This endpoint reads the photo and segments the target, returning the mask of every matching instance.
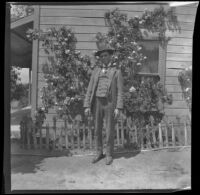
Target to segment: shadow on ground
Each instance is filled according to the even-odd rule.
[[[132,150],[134,151],[126,151],[118,153],[116,152],[115,154],[114,152],[113,159],[126,158],[126,159],[134,157],[140,153],[142,151],[136,151]]]

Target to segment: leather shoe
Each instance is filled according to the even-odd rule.
[[[92,159],[92,163],[96,163],[97,162],[103,158],[104,158],[104,155],[102,154],[98,154],[100,155],[95,156],[93,160]]]
[[[113,162],[113,158],[111,156],[107,156],[106,159],[106,165],[109,165]]]

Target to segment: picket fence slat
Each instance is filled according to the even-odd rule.
[[[123,123],[124,122],[120,121],[121,125],[121,137],[122,147],[124,144],[124,128]]]
[[[117,145],[120,145],[119,132],[119,124],[118,122],[116,128],[117,126]]]
[[[86,140],[85,129],[85,125],[83,123],[83,148],[86,149]]]
[[[68,145],[69,145],[68,138],[67,126],[67,122],[68,121],[64,120],[64,125],[65,139],[65,148],[68,149],[69,148]]]
[[[49,149],[49,125],[47,123],[46,128],[46,149]]]
[[[168,138],[168,130],[165,124],[164,125],[165,135],[165,139],[166,147],[170,146],[169,145]]]
[[[53,141],[53,148],[55,151],[56,145],[56,119],[57,118],[53,117],[53,130],[54,134]]]
[[[184,125],[184,129],[185,141],[185,145],[186,147],[188,143],[187,138],[188,137],[187,130],[187,125],[185,121]]]
[[[40,126],[39,131],[39,147],[41,150],[42,146],[42,128]]]
[[[171,125],[172,135],[172,145],[175,146],[175,133],[173,121]]]
[[[162,133],[161,124],[159,122],[159,146],[162,147],[163,147],[163,142]]]

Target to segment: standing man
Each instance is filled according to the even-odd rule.
[[[89,84],[84,102],[85,114],[88,115],[93,114],[95,121],[95,142],[97,154],[91,163],[96,163],[104,157],[103,152],[102,132],[103,124],[103,119],[105,116],[106,122],[106,165],[110,165],[113,160],[112,155],[113,157],[114,143],[114,134],[115,120],[119,115],[123,107],[123,80],[121,70],[116,68],[111,61],[114,50],[108,45],[102,42],[97,45],[99,51],[95,55],[100,57],[101,62],[103,66],[95,68],[91,76]]]

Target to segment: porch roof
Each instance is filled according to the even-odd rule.
[[[11,23],[11,65],[16,66],[18,66],[22,68],[30,68],[31,70],[32,58],[32,42],[30,41],[26,38],[26,32],[29,28],[33,28],[33,15],[31,15],[20,19]]]

